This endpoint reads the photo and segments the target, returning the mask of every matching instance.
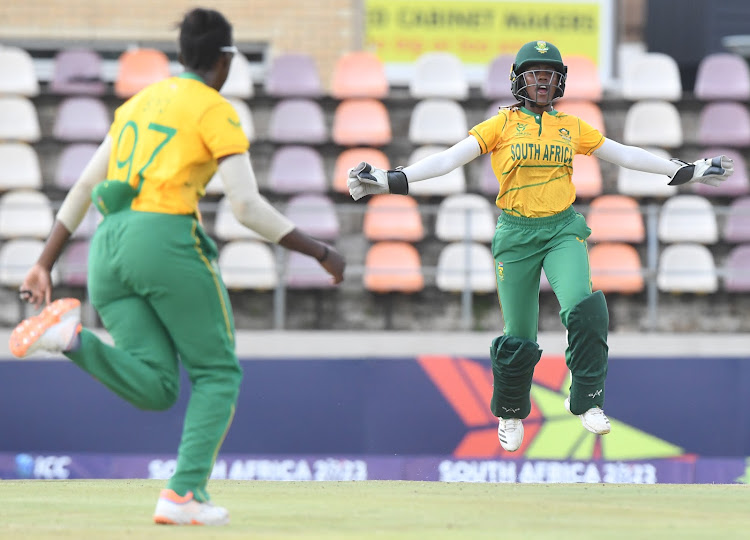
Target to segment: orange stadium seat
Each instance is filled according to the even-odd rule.
[[[587,218],[588,224],[592,231],[589,240],[593,242],[601,242],[612,241],[636,243],[644,242],[645,234],[643,218],[636,200],[626,195],[609,194],[600,196],[592,200]]]
[[[159,50],[147,48],[140,48],[126,51],[121,54],[118,61],[118,70],[114,85],[115,95],[120,98],[129,98],[147,86],[170,76],[169,60],[166,54]]]
[[[347,148],[340,153],[335,163],[332,185],[333,190],[340,193],[348,194],[348,187],[347,182],[348,174],[348,170],[361,162],[366,162],[377,168],[387,170],[391,168],[390,160],[383,151],[375,148],[363,147]]]
[[[606,128],[603,114],[599,105],[592,101],[582,101],[569,99],[565,99],[555,104],[555,109],[577,117],[584,121],[606,136]]]
[[[641,261],[637,251],[632,245],[623,243],[606,242],[592,246],[589,250],[589,256],[593,289],[605,292],[626,293],[638,293],[644,290],[644,282]]]
[[[575,186],[577,198],[592,198],[601,195],[603,191],[603,182],[601,168],[598,158],[581,154],[576,154],[573,159],[573,173],[572,180]]]
[[[370,98],[381,99],[387,97],[389,90],[389,84],[387,79],[383,62],[373,53],[365,51],[354,51],[339,57],[334,67],[331,84],[331,95],[336,99],[342,100],[352,98]]]
[[[569,100],[583,100],[595,102],[601,101],[602,97],[602,85],[598,67],[594,61],[589,57],[577,55],[565,56],[564,61],[568,68],[568,75],[566,79],[566,85],[564,97]]]
[[[336,144],[344,146],[381,146],[389,144],[392,139],[391,123],[387,109],[381,101],[367,98],[361,99],[348,99],[341,102],[335,110],[332,131],[332,138]]]
[[[367,291],[378,293],[388,293],[392,292],[407,293],[415,293],[425,289],[420,254],[414,246],[406,242],[383,241],[373,244],[368,251],[366,256],[363,282]]]
[[[397,240],[409,242],[418,242],[424,238],[424,227],[416,200],[410,196],[405,196],[390,194],[383,194],[371,197],[367,204],[363,222],[363,232],[366,238],[372,241]]]

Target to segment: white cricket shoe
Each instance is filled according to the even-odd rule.
[[[229,514],[226,508],[215,506],[208,502],[199,502],[194,499],[192,492],[188,492],[185,496],[181,496],[171,489],[162,489],[153,517],[155,523],[173,525],[198,525],[217,526],[229,524]]]
[[[502,446],[506,451],[513,452],[517,450],[521,445],[523,440],[524,432],[522,421],[516,418],[499,418],[498,433],[498,438]]]
[[[611,430],[610,422],[604,412],[600,407],[592,407],[582,414],[578,415],[581,420],[584,427],[590,432],[601,435],[608,434]],[[572,414],[575,414],[570,411],[570,397],[567,397],[565,401],[565,408]]]
[[[12,332],[9,341],[9,348],[11,353],[18,358],[24,358],[37,351],[60,352],[68,349],[74,338],[81,329],[80,316],[81,305],[79,300],[72,298],[63,298],[51,303],[47,306],[37,315],[24,320]]]

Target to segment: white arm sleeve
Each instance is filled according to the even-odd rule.
[[[247,153],[230,155],[222,160],[219,166],[219,171],[223,182],[225,193],[229,200],[234,215],[241,223],[275,244],[295,228],[294,224],[287,218],[273,207],[259,192],[254,172]]]
[[[481,154],[481,150],[478,142],[473,136],[469,135],[464,139],[449,148],[445,150],[429,156],[403,169],[409,183],[420,181],[427,179],[441,176],[473,160]]]
[[[593,152],[593,155],[599,158],[612,163],[629,169],[652,173],[672,176],[681,166],[668,160],[655,155],[641,148],[632,146],[624,145],[613,140],[605,138],[603,144]]]
[[[91,193],[96,185],[106,179],[108,164],[112,146],[111,138],[107,135],[82,172],[79,178],[69,191],[59,209],[56,217],[66,228],[71,233],[75,231],[83,219],[91,203]]]

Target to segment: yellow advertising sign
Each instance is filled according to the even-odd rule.
[[[500,54],[515,54],[522,45],[530,41],[543,40],[553,43],[561,50],[563,56],[578,55],[586,56],[600,64],[602,32],[609,31],[602,24],[603,6],[610,0],[557,1],[407,0],[366,0],[366,22],[365,39],[367,48],[374,51],[385,63],[411,63],[423,53],[433,51],[448,51],[454,53],[466,64],[486,64]]]

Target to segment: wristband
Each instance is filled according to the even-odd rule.
[[[324,244],[324,250],[323,254],[320,258],[316,258],[318,262],[322,263],[323,262],[327,259],[330,253],[328,246]]]
[[[387,170],[387,180],[390,193],[403,195],[407,195],[409,190],[407,177],[404,172],[396,168],[396,170]]]

